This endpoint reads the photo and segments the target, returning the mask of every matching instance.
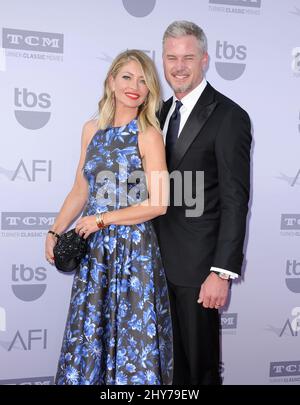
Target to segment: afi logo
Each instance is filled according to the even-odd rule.
[[[295,333],[299,333],[298,332],[300,329],[300,307],[296,307],[292,309],[291,314],[294,318],[291,323],[292,328]]]
[[[300,329],[300,307],[294,307],[291,312],[292,320],[288,319],[286,321],[279,335],[279,337],[281,337],[285,334],[292,335],[290,336],[297,337]]]
[[[52,162],[50,159],[49,161],[45,160],[32,160],[31,164],[26,166],[26,164],[21,160],[18,165],[11,179],[11,181],[15,181],[16,178],[20,177],[19,175],[23,175],[21,178],[25,178],[23,176],[25,176],[28,181],[31,182],[36,182],[37,180],[37,176],[41,177],[40,172],[44,173],[43,176],[48,182],[52,182]]]
[[[280,176],[277,176],[276,178],[283,181],[287,182],[291,187],[294,187],[296,185],[300,185],[299,179],[300,173],[300,169],[299,169],[296,174],[297,175],[290,176],[283,173],[280,173]]]
[[[30,351],[35,347],[41,348],[43,349],[47,349],[47,329],[31,329],[33,330],[28,330],[28,331],[27,335],[22,336],[22,335],[19,330],[16,333],[7,351],[11,351],[14,347],[14,349],[22,349],[26,351]]]
[[[142,51],[147,54],[148,54],[149,57],[154,61],[155,61],[155,50],[145,50],[143,49]]]

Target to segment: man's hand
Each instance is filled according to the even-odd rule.
[[[203,305],[204,308],[212,308],[219,309],[224,306],[227,300],[229,288],[229,281],[221,279],[217,274],[211,272],[209,276],[205,280],[201,286],[199,296],[198,303]]]

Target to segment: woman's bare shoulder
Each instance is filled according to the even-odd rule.
[[[86,144],[88,144],[95,133],[97,132],[98,128],[98,120],[94,119],[92,120],[90,120],[84,123],[83,127],[82,136],[82,141]]]
[[[158,149],[159,150],[164,150],[164,145],[162,132],[158,130],[154,127],[150,126],[145,129],[145,131],[140,131],[139,134],[139,147],[141,155],[144,159],[144,157],[147,151],[151,153],[156,153]]]
[[[145,130],[145,131],[139,133],[140,138],[142,142],[149,143],[157,143],[157,142],[161,143],[163,139],[162,132],[158,130],[154,127],[152,126],[148,126]]]
[[[90,120],[84,123],[83,128],[83,132],[87,132],[85,133],[92,132],[96,132],[98,128],[97,129],[98,121],[97,119],[92,119],[94,120]]]

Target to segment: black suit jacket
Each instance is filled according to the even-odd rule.
[[[195,171],[204,171],[204,207],[203,214],[199,217],[186,217],[186,210],[191,208],[183,201],[182,206],[175,205],[173,181],[171,183],[170,204],[166,214],[155,219],[154,224],[160,245],[163,262],[167,277],[174,284],[181,286],[199,287],[209,273],[211,266],[219,267],[240,274],[243,257],[243,246],[246,228],[250,183],[250,164],[251,130],[250,120],[247,113],[238,105],[217,91],[208,83],[191,113],[176,143],[169,166],[169,172],[178,171],[183,175],[185,171],[191,171],[194,175],[192,181],[192,197],[200,197],[202,191],[196,188]],[[163,105],[160,116],[161,129],[163,128],[167,114],[172,104],[172,97]],[[183,188],[188,182],[184,181],[180,193],[183,198]]]

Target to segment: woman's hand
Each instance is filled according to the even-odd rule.
[[[90,234],[95,232],[99,230],[99,229],[96,222],[96,216],[84,216],[79,219],[77,223],[75,228],[75,232],[81,236],[84,234],[84,239],[87,239]]]
[[[57,242],[57,238],[53,235],[49,234],[47,234],[45,245],[45,257],[48,262],[53,265],[54,263],[54,256],[53,249]]]

